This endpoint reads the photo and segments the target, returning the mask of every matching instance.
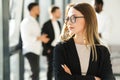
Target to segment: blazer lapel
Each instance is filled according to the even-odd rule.
[[[53,27],[52,21],[50,19],[50,27],[52,39],[54,40],[55,36],[55,33]]]
[[[94,75],[98,72],[96,72],[98,69],[97,70],[98,66],[98,59],[97,61],[93,60],[92,59],[92,48],[91,50],[90,57],[89,64],[87,72],[87,75],[92,74],[90,75]],[[96,47],[96,49],[97,49],[97,48]]]
[[[88,67],[86,74],[86,75],[90,74],[91,70],[92,60],[92,50],[91,48],[90,55]]]
[[[80,60],[79,60],[78,53],[76,48],[75,43],[72,37],[72,39],[70,39],[70,41],[68,45],[69,45],[69,52],[72,52],[70,53],[71,55],[68,57],[73,60],[71,60],[72,63],[71,63],[71,66],[74,66],[76,68],[76,73],[77,73],[79,74],[82,75],[82,72],[81,72],[81,65],[80,65]],[[90,52],[90,58],[89,59],[88,69],[86,73],[86,75],[88,75],[94,73],[94,68],[95,68],[95,61],[92,61],[92,48]],[[74,65],[73,65],[74,64]]]
[[[69,44],[68,43],[69,47],[69,51],[71,55],[69,56],[70,58],[71,63],[72,61],[71,66],[75,67],[74,68],[73,71],[75,68],[75,71],[74,72],[81,75],[81,68],[79,59],[76,48],[73,38],[71,38]]]

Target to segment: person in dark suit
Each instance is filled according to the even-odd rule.
[[[22,52],[25,57],[28,61],[29,62],[32,74],[30,76],[31,80],[39,80],[39,73],[40,69],[39,66],[39,62],[40,56],[39,58],[41,50],[40,47],[42,44],[41,42],[47,43],[49,41],[49,37],[48,39],[46,34],[42,35],[40,35],[40,28],[39,24],[36,19],[37,19],[38,15],[39,17],[40,11],[39,4],[35,2],[33,2],[28,5],[29,15],[28,17],[24,18],[20,25],[20,29],[22,42],[23,45],[22,46],[23,52]]]
[[[63,30],[61,36],[61,42],[57,44],[58,45],[54,48],[53,67],[55,76],[55,80],[115,80],[112,69],[112,67],[110,59],[110,54],[108,48],[104,46],[101,42],[99,38],[97,23],[97,21],[94,9],[87,3],[80,3],[75,5],[69,9]]]
[[[61,30],[61,26],[59,21],[57,20],[60,18],[61,14],[59,7],[56,6],[52,6],[50,9],[50,17],[51,17],[49,21],[48,19],[48,21],[44,23],[42,30],[42,34],[47,34],[49,39],[50,39],[48,43],[47,44],[43,43],[43,55],[47,57],[48,64],[47,79],[48,80],[52,80],[53,70],[52,61],[53,63],[53,50],[57,43],[58,43],[60,35]]]

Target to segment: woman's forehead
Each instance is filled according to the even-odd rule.
[[[71,7],[69,11],[68,12],[68,16],[75,15],[82,15],[80,12],[72,7]]]

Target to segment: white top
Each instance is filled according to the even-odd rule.
[[[103,40],[108,43],[110,38],[111,30],[112,25],[111,20],[108,14],[107,16],[103,10],[102,12],[98,14],[99,13],[96,13],[98,22],[98,32],[101,33],[102,37]]]
[[[79,58],[81,69],[82,75],[86,75],[88,69],[90,56],[90,46],[88,44],[86,48],[86,45],[84,45],[76,44],[76,47]]]
[[[41,42],[37,40],[37,37],[40,36],[40,28],[38,23],[36,19],[31,16],[30,16],[26,18],[21,22],[21,35],[23,43],[23,54],[25,54],[29,52],[32,52],[38,55],[39,55],[41,50],[40,45],[41,47]]]
[[[53,46],[57,46],[56,45],[60,40],[60,29],[57,21],[52,21],[53,28],[54,30],[55,38],[51,45]]]

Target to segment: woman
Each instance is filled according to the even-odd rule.
[[[95,12],[91,6],[89,4],[85,3],[80,3],[82,4],[77,4],[70,8],[70,9],[68,12],[68,16],[66,19],[65,24],[63,29],[63,33],[61,35],[62,42],[57,45],[54,50],[54,66],[55,80],[115,80],[114,76],[113,75],[111,63],[110,58],[110,54],[108,50],[105,46],[101,45],[100,42],[98,32],[97,21],[96,17]]]

